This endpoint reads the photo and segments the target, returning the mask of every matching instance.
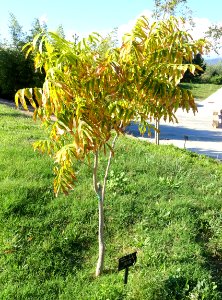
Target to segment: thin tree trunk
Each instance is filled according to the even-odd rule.
[[[98,164],[98,151],[96,151],[94,158],[93,178],[93,184],[95,192],[96,193],[98,198],[99,214],[99,226],[98,237],[99,249],[99,253],[96,270],[96,276],[98,276],[102,273],[104,264],[105,247],[104,240],[104,209],[102,195],[102,189],[100,183],[99,183],[97,178]]]
[[[103,271],[104,265],[105,250],[104,233],[104,202],[101,198],[101,200],[99,200],[99,228],[98,237],[99,249],[99,253],[96,270],[96,276],[100,276]]]
[[[103,182],[103,186],[101,186],[97,179],[98,163],[98,150],[95,154],[94,160],[93,177],[93,181],[94,189],[96,193],[98,198],[99,218],[98,242],[99,244],[99,252],[96,270],[96,276],[100,276],[103,271],[104,265],[105,252],[104,231],[104,205],[106,186],[108,175],[109,170],[111,162],[113,151],[110,150],[110,152],[104,177]],[[114,148],[116,140],[118,136],[117,134],[114,138],[112,145],[112,149]]]
[[[155,120],[155,129],[156,127],[155,134],[155,144],[158,145],[159,145],[159,120],[157,117]]]

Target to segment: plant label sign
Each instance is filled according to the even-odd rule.
[[[119,259],[118,271],[120,271],[128,267],[133,266],[136,262],[137,258],[136,254],[138,253],[136,252],[133,253],[128,255],[127,255]]]
[[[137,252],[134,252],[134,253],[127,255],[119,259],[118,271],[120,271],[124,269],[125,269],[124,284],[126,284],[127,283],[129,267],[134,265],[135,264],[137,260],[137,255],[136,257]]]

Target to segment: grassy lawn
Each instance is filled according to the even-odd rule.
[[[196,98],[198,100],[203,100],[205,99],[215,92],[220,88],[222,87],[222,85],[210,84],[206,84],[188,83],[184,83],[180,84],[186,89],[189,89],[192,93],[195,99]]]
[[[79,175],[75,190],[66,197],[62,195],[55,199],[52,189],[52,162],[47,158],[33,151],[31,144],[34,140],[44,137],[39,125],[16,111],[0,105],[0,250],[0,300],[33,300],[37,299],[86,300],[126,299],[131,300],[222,299],[222,237],[221,233],[222,219],[222,164],[215,161],[172,146],[158,146],[122,136],[118,141],[108,185],[105,216],[106,222],[105,235],[107,247],[105,265],[105,274],[99,278],[94,277],[95,266],[97,258],[97,201],[92,188],[91,169],[84,164],[78,165]],[[137,250],[138,259],[136,265],[130,268],[128,283],[125,287],[123,281],[124,272],[117,272],[118,258]]]

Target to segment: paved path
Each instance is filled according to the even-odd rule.
[[[29,109],[28,111],[23,109],[22,105],[20,103],[19,109],[22,113],[28,116],[32,116],[34,110],[32,106],[31,105],[28,107]],[[0,104],[4,104],[13,108],[16,108],[17,110],[15,103],[16,102],[12,100],[8,100],[0,98]]]
[[[179,123],[175,124],[171,123],[162,121],[160,124],[160,144],[173,144],[178,147],[184,148],[184,136],[187,136],[188,138],[185,145],[186,149],[218,159],[222,160],[222,128],[213,128],[212,123],[214,110],[219,112],[222,108],[222,87],[219,90],[203,101],[197,101],[198,111],[195,115],[191,112],[187,113],[180,108],[176,114]],[[128,129],[129,133],[139,137],[140,136],[138,128],[134,123]],[[154,142],[154,133],[152,133],[152,137],[147,139],[152,142]]]

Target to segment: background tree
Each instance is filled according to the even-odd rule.
[[[25,34],[23,31],[22,26],[21,26],[13,13],[10,13],[9,16],[9,31],[11,39],[12,44],[11,44],[13,48],[18,49],[16,50],[21,50],[26,41]]]
[[[211,26],[210,26],[207,32],[206,33],[206,38],[210,39],[212,42],[214,51],[218,54],[219,54],[219,52],[222,47],[222,26],[218,25],[219,24],[215,24]]]
[[[25,54],[15,49],[0,48],[0,83],[1,93],[2,97],[12,99],[14,96],[17,90],[24,87],[34,83],[33,80],[34,73],[33,70],[33,61],[25,59]]]
[[[35,142],[34,148],[53,156],[55,168],[54,190],[57,195],[61,191],[65,193],[74,188],[79,163],[83,162],[88,164],[92,170],[93,186],[98,199],[99,215],[99,252],[96,273],[97,277],[103,270],[105,249],[104,236],[104,204],[108,174],[116,140],[120,134],[124,133],[123,128],[135,120],[139,120],[141,124],[140,131],[145,132],[147,125],[147,118],[158,118],[162,117],[176,120],[175,113],[178,107],[196,110],[194,99],[189,91],[180,89],[179,83],[186,70],[195,71],[195,66],[191,64],[183,64],[184,58],[191,62],[194,54],[202,52],[206,42],[202,39],[194,43],[189,34],[179,29],[179,23],[173,18],[155,23],[150,25],[146,18],[140,18],[131,33],[124,36],[121,47],[112,48],[104,46],[106,40],[95,34],[77,43],[68,42],[52,32],[38,37],[45,47],[36,49],[38,38],[35,38],[28,51],[34,51],[36,67],[45,69],[46,78],[42,88],[24,89],[17,92],[16,97],[16,105],[20,101],[27,110],[25,98],[29,99],[34,108],[34,118],[39,117],[49,133],[49,140]],[[98,174],[100,162],[100,155],[108,153],[107,164],[103,176]],[[53,113],[56,121],[50,120]],[[38,108],[34,101],[34,96],[38,102]]]
[[[47,32],[47,25],[48,24],[44,23],[41,24],[39,19],[37,18],[36,17],[32,23],[32,26],[30,30],[29,29],[29,33],[26,38],[26,44],[29,40],[31,42],[37,34],[41,33],[42,32]]]
[[[171,15],[176,16],[182,17],[185,21],[185,24],[190,24],[193,28],[195,25],[192,16],[192,12],[188,5],[187,0],[154,0],[154,8],[153,17],[156,19],[166,19],[170,17]],[[199,66],[201,68],[197,68],[194,75],[191,72],[187,71],[184,76],[184,77],[181,82],[189,82],[193,80],[194,78],[196,79],[202,75],[206,69],[206,64],[201,54],[199,53],[193,57],[192,63]]]
[[[192,16],[192,12],[188,5],[187,4],[187,0],[154,0],[154,8],[152,16],[157,20],[166,19],[172,16],[182,17],[192,25],[194,25]]]
[[[192,74],[188,69],[185,73],[181,81],[182,82],[196,82],[200,80],[200,76],[203,75],[206,70],[207,66],[204,60],[204,59],[200,53],[197,53],[192,60],[193,61],[191,62],[200,68],[196,68],[194,74]]]
[[[10,14],[10,19],[9,30],[11,38],[11,41],[0,45],[0,93],[1,97],[9,99],[13,99],[17,90],[25,87],[32,86],[41,86],[43,82],[45,75],[40,72],[37,72],[34,67],[33,56],[29,56],[26,60],[25,53],[21,50],[25,43],[32,40],[37,33],[43,32],[47,29],[41,26],[39,20],[35,19],[29,35],[24,33],[21,26],[16,18],[13,14]]]
[[[57,35],[64,39],[65,39],[65,33],[62,25],[60,24],[57,29],[56,31]]]

